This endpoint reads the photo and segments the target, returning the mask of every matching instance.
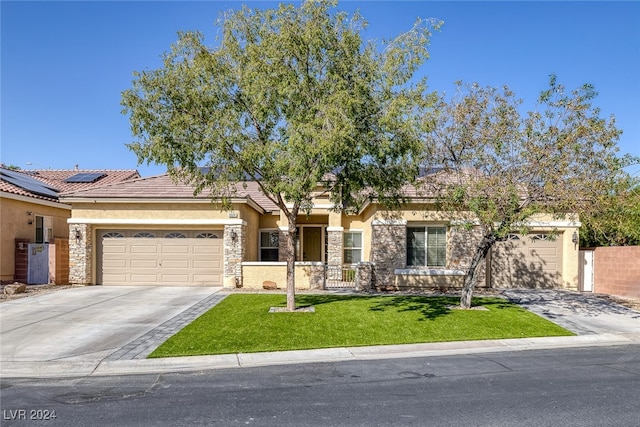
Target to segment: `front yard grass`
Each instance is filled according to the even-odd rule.
[[[575,335],[561,327],[500,298],[474,298],[472,304],[484,307],[488,310],[458,310],[450,308],[460,303],[457,297],[431,296],[366,296],[344,295],[296,295],[297,307],[313,306],[316,313],[268,313],[270,307],[286,307],[286,295],[232,294],[166,341],[151,354],[150,358],[163,357],[309,349],[351,346],[362,346],[435,342]]]

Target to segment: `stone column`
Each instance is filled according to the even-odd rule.
[[[224,230],[224,287],[231,287],[233,288],[242,286],[242,262],[245,256],[246,236],[246,225],[244,222],[241,224],[225,225]]]
[[[343,227],[327,227],[327,258],[326,262],[327,266],[327,279],[332,280],[342,280],[343,253],[344,237],[344,231]]]
[[[327,227],[327,240],[328,244],[327,251],[327,255],[328,259],[326,260],[328,265],[332,265],[343,266],[343,259],[344,231],[343,227]]]
[[[373,284],[376,288],[384,290],[389,289],[396,289],[394,269],[403,268],[406,263],[406,221],[400,220],[374,220],[372,225],[371,260],[374,265],[373,270]]]
[[[447,263],[446,267],[450,269],[463,270],[467,270],[471,264],[474,253],[479,244],[482,239],[482,228],[478,226],[474,226],[471,230],[467,230],[461,227],[451,226],[448,231],[447,248]],[[476,278],[476,286],[480,287],[484,287],[488,285],[486,278],[486,263],[480,265]]]
[[[363,292],[367,292],[373,289],[373,277],[372,273],[373,267],[372,263],[368,262],[360,262],[356,267],[356,291]]]
[[[92,226],[89,224],[72,224],[69,224],[69,283],[74,284],[92,284],[92,255],[93,251],[92,232]]]
[[[286,262],[288,255],[288,251],[286,243],[286,239],[288,231],[287,227],[280,227],[278,232],[279,236],[279,242],[278,261],[282,262]]]

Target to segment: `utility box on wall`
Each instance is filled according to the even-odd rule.
[[[44,243],[30,243],[28,246],[28,269],[27,284],[31,285],[36,284],[49,284],[49,245]]]

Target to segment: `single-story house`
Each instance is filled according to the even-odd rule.
[[[286,286],[284,236],[289,222],[276,205],[262,194],[256,182],[239,183],[229,210],[223,210],[206,194],[194,195],[192,186],[174,182],[168,175],[159,175],[64,193],[61,200],[73,208],[70,220],[70,282],[85,284],[140,285],[241,286],[247,288],[261,288],[264,281],[274,281],[280,289]],[[331,267],[358,266],[360,285],[399,289],[461,286],[465,268],[469,263],[479,235],[478,228],[467,230],[457,227],[445,213],[437,211],[429,200],[415,196],[403,209],[389,211],[373,201],[354,214],[334,212],[326,195],[319,188],[310,213],[298,216],[296,248],[296,286],[301,289],[322,288],[332,276],[328,272]],[[487,262],[486,279],[480,285],[496,287],[551,287],[577,289],[578,277],[578,250],[576,237],[579,224],[540,217],[532,219],[530,236],[511,235],[497,245]]]
[[[26,252],[29,243],[42,244],[49,244],[54,248],[56,240],[61,245],[58,249],[64,251],[69,237],[69,227],[67,221],[71,216],[71,206],[60,201],[59,194],[63,191],[70,191],[102,185],[140,177],[136,170],[35,170],[21,171],[0,167],[0,220],[2,235],[0,241],[0,279],[2,283],[17,281],[26,282],[28,271]],[[63,253],[58,253],[59,262],[56,269],[51,269],[50,281],[56,283],[68,283],[68,264]]]

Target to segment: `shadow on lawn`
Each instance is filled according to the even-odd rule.
[[[415,296],[407,295],[366,297],[368,296],[350,295],[302,295],[296,297],[296,305],[299,307],[316,306],[324,304],[346,301],[369,299],[373,302],[369,308],[370,311],[379,312],[394,310],[398,312],[405,312],[414,311],[418,312],[423,316],[419,320],[432,320],[451,313],[454,309],[453,307],[458,306],[460,301],[458,297],[444,296]],[[481,298],[483,299],[472,298],[472,306],[476,306],[481,305],[490,309],[498,309],[513,308],[513,305],[504,299],[496,298]]]
[[[394,309],[400,312],[413,311],[419,311],[424,317],[419,320],[432,320],[438,317],[450,314],[459,305],[460,301],[458,297],[436,296],[398,296],[386,298],[370,308],[373,311],[382,311]],[[472,298],[472,307],[482,306],[489,309],[498,309],[513,308],[513,305],[502,299],[492,299],[486,298],[480,299]]]
[[[296,307],[305,307],[314,306],[342,301],[348,301],[358,299],[367,298],[366,296],[352,295],[298,295],[295,297],[296,303]],[[286,306],[286,302],[284,305]]]
[[[386,297],[380,300],[380,302],[370,308],[371,311],[380,311],[395,310],[399,312],[418,311],[423,317],[419,320],[432,320],[438,317],[448,314],[452,311],[451,307],[459,302],[457,298],[440,296],[398,296],[394,297]]]

